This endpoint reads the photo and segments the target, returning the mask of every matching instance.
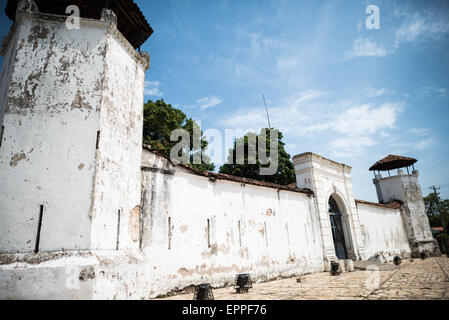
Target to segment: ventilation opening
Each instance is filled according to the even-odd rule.
[[[100,131],[97,131],[96,146],[96,150],[100,149],[99,148],[100,138]]]
[[[239,239],[239,243],[240,247],[242,246],[241,231],[241,222],[239,219],[238,224]]]
[[[212,247],[211,246],[211,242],[210,239],[211,241],[210,232],[210,219],[207,219],[207,238],[208,248]]]
[[[34,253],[36,254],[39,252],[40,240],[41,231],[43,215],[44,211],[44,205],[40,205],[39,217],[38,222],[36,239]]]
[[[117,231],[116,248],[116,250],[119,250],[120,240],[120,222],[121,214],[121,210],[118,210]]]
[[[0,147],[1,147],[3,139],[4,130],[4,126],[2,124],[0,135]]]
[[[169,217],[168,220],[168,250],[171,250],[171,239],[172,235],[171,228],[172,230],[171,221],[171,217]]]
[[[266,246],[268,246],[268,238],[267,229],[267,225],[265,221],[264,224],[265,234]]]

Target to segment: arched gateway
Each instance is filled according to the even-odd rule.
[[[343,225],[342,214],[340,209],[336,201],[332,195],[329,199],[328,206],[329,215],[331,224],[332,236],[334,244],[335,252],[336,256],[340,259],[348,259],[347,246],[346,248],[345,231]]]
[[[315,196],[315,203],[319,218],[322,241],[325,271],[329,269],[331,261],[338,259],[364,260],[364,243],[363,236],[361,231],[360,222],[352,188],[351,167],[325,158],[321,156],[311,153],[305,153],[295,156],[293,159],[295,166],[298,187],[307,188],[313,191]]]

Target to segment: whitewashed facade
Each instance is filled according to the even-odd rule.
[[[149,66],[148,55],[138,53],[118,31],[114,21],[81,19],[82,32],[72,32],[65,27],[65,17],[35,12],[19,11],[10,33],[2,44],[4,60],[0,84],[0,119],[3,130],[0,151],[0,299],[146,299],[206,282],[219,286],[231,284],[238,273],[250,273],[255,282],[328,270],[331,260],[366,260],[389,261],[396,255],[407,257],[425,250],[436,253],[425,216],[417,172],[389,180],[375,177],[380,201],[402,200],[402,204],[376,204],[354,200],[350,167],[309,152],[293,158],[298,182],[297,188],[280,186],[217,174],[205,174],[171,162],[146,147],[142,150],[143,101],[145,72]],[[335,229],[330,219],[341,219],[341,229]],[[336,246],[336,232],[340,232],[341,244]]]

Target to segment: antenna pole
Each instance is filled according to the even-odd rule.
[[[269,129],[272,129],[270,121],[268,109],[266,103],[265,97],[263,94],[263,99],[266,111],[268,121]]]

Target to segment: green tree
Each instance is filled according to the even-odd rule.
[[[438,192],[438,200],[436,196],[432,191],[428,196],[424,198],[425,207],[428,215],[431,227],[441,227],[441,222],[440,215],[438,211],[438,207],[437,204],[439,200],[441,210],[446,226],[446,230],[449,230],[449,200],[440,200]]]
[[[269,155],[271,146],[270,140],[270,129],[262,129],[258,135],[250,132],[235,141],[232,149],[229,150],[228,161],[224,165],[220,167],[220,173],[228,174],[241,177],[249,178],[262,181],[270,182],[282,185],[287,185],[292,183],[296,183],[296,178],[294,166],[291,160],[291,156],[285,151],[285,144],[282,140],[283,136],[282,133],[277,130],[271,132],[278,132],[278,168],[275,174],[271,175],[261,175],[260,170],[261,167],[268,167],[268,164],[262,165],[257,153],[249,152],[249,150],[259,150],[261,137],[265,132],[266,149],[267,155]],[[244,164],[237,164],[237,145],[239,144],[244,146],[244,155],[240,162]]]
[[[200,148],[194,148],[193,139],[194,128],[199,130],[198,126],[194,120],[186,116],[184,112],[179,109],[173,107],[162,99],[154,102],[149,100],[144,106],[143,143],[147,144],[153,148],[159,151],[170,158],[170,153],[172,149],[179,141],[171,141],[170,137],[173,131],[177,129],[184,129],[190,133],[190,146],[185,146],[181,152],[190,155],[190,166],[196,169],[206,171],[214,171],[215,165],[210,162],[210,158],[203,153],[207,149],[208,143],[201,130],[200,134],[201,138]],[[195,154],[203,154],[201,164],[193,164],[193,158]]]

